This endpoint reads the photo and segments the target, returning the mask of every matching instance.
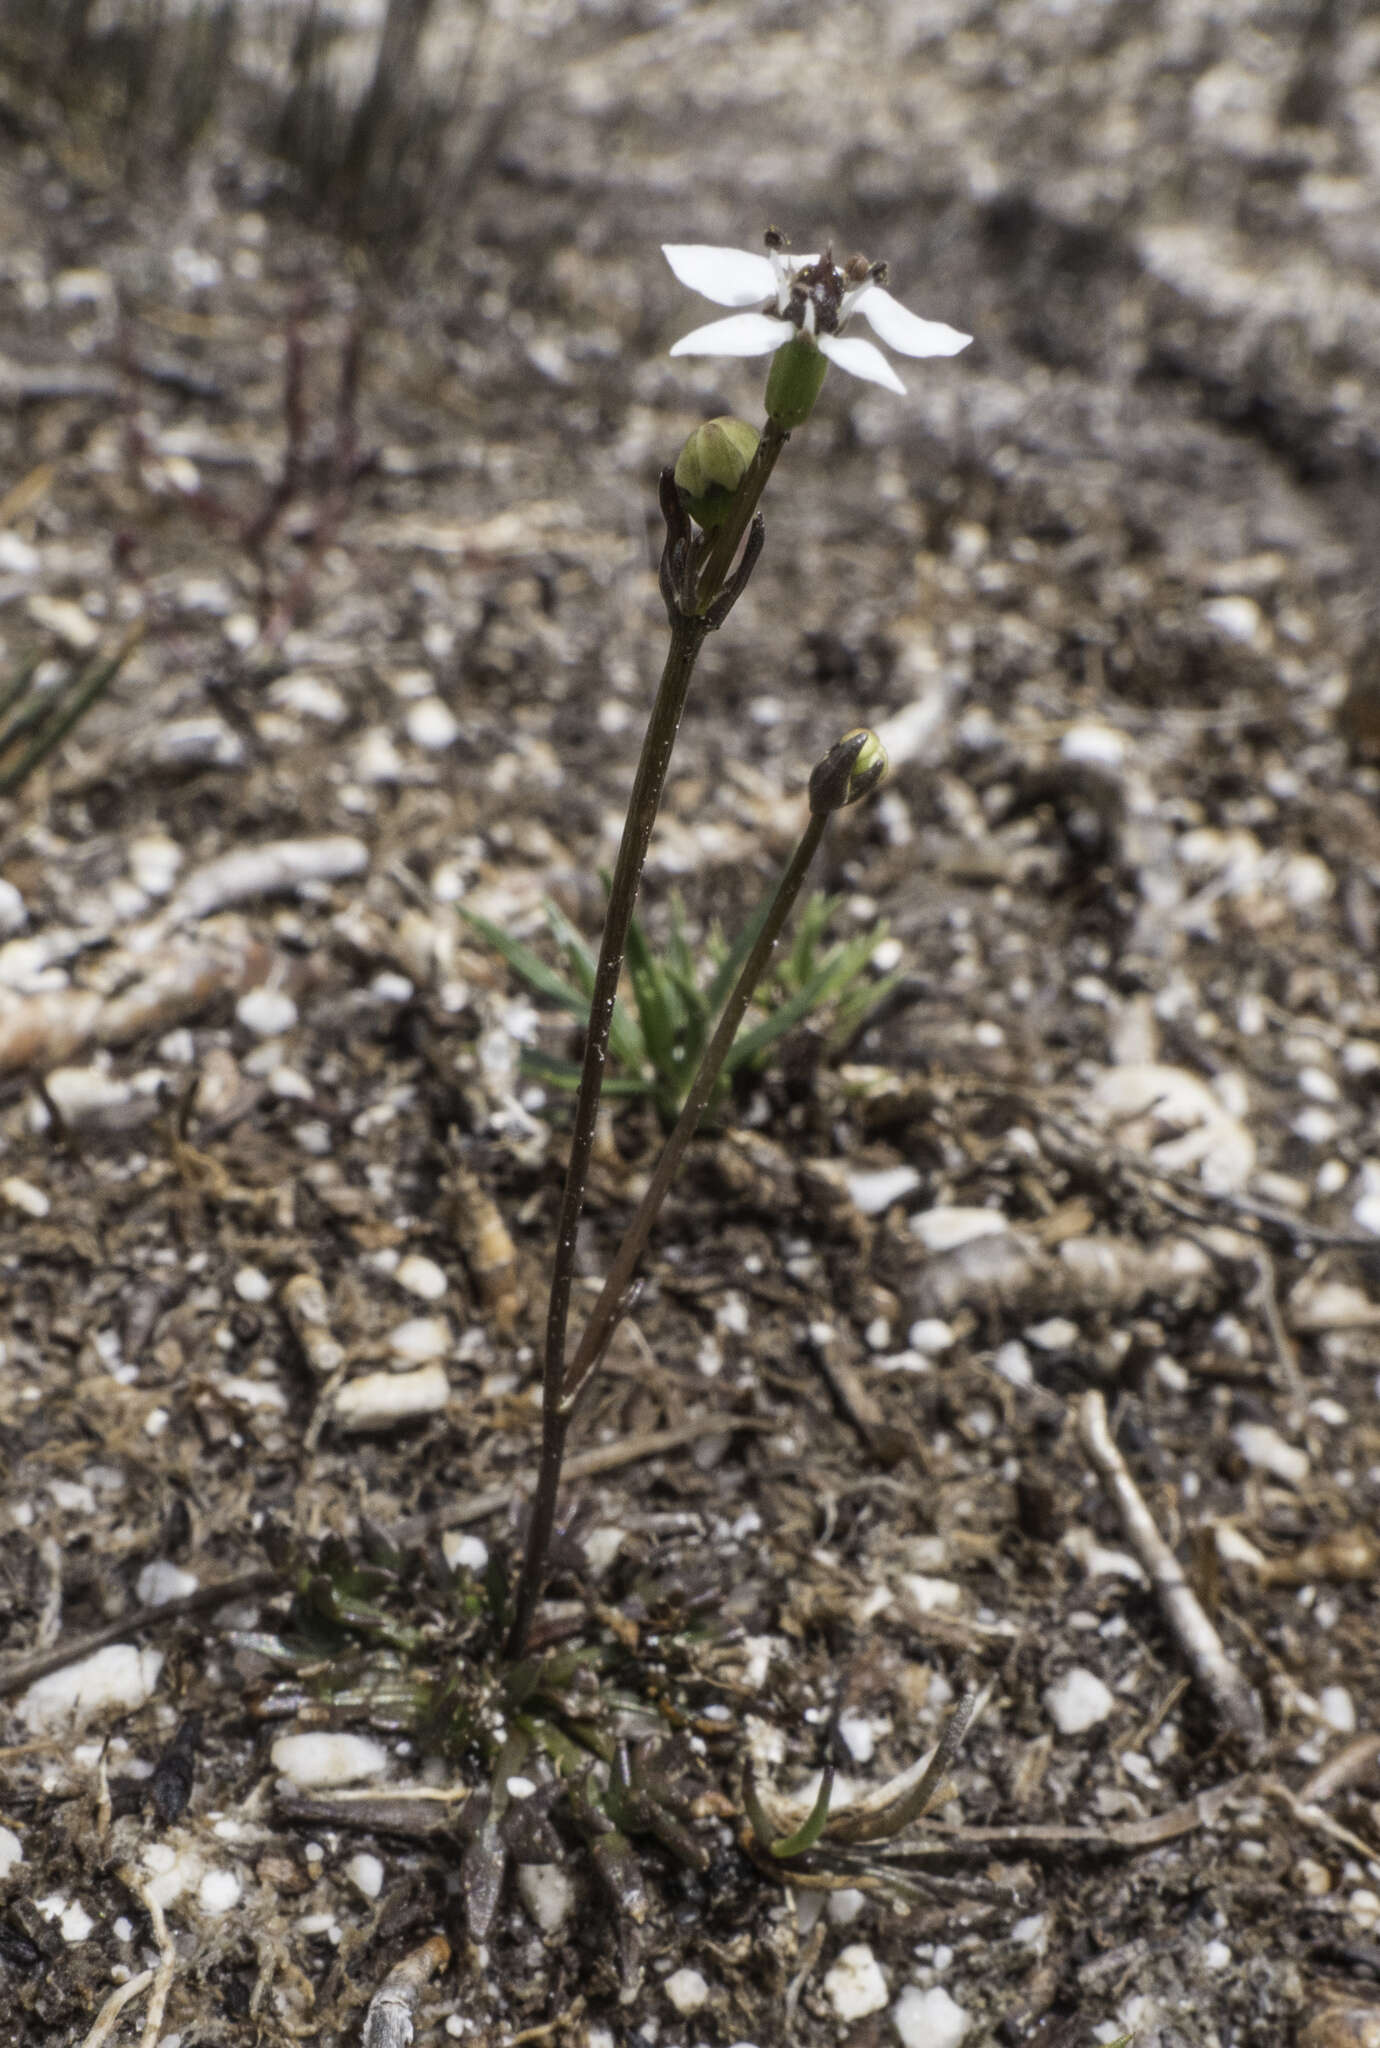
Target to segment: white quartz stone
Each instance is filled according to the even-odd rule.
[[[882,2009],[888,2001],[888,1991],[885,1977],[870,1947],[863,1942],[845,1947],[824,1978],[824,1990],[839,2020],[846,2022],[855,2021]]]
[[[128,1644],[113,1644],[35,1681],[19,1699],[16,1712],[32,1734],[68,1733],[108,1710],[132,1711],[145,1704],[155,1690],[164,1660],[162,1653]]]
[[[379,1743],[360,1735],[340,1732],[320,1731],[280,1736],[272,1745],[271,1758],[275,1769],[301,1788],[312,1789],[342,1785],[383,1776],[389,1765],[388,1753]]]
[[[903,2048],[958,2048],[972,2025],[971,2017],[959,2006],[942,1986],[921,1989],[912,1985],[903,1989],[892,2010],[892,2021]]]
[[[1084,1667],[1074,1666],[1047,1687],[1042,1696],[1046,1710],[1062,1735],[1072,1735],[1082,1733],[1106,1719],[1114,1707],[1113,1695],[1100,1677]]]

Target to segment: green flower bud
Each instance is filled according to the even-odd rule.
[[[772,359],[766,390],[766,412],[775,425],[788,431],[802,425],[811,413],[828,369],[828,360],[814,344],[802,335],[783,344]]]
[[[685,510],[707,531],[720,525],[757,449],[759,436],[750,425],[731,416],[722,416],[701,424],[686,441],[675,466],[674,477]]]
[[[809,791],[810,808],[814,814],[826,814],[858,802],[876,788],[887,772],[889,764],[885,749],[875,733],[860,727],[845,735],[816,767],[810,778]]]

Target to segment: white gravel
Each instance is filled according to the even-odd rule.
[[[304,1790],[343,1785],[383,1776],[389,1767],[389,1754],[379,1743],[360,1735],[335,1732],[316,1732],[285,1735],[275,1740],[270,1753],[274,1768]]]
[[[445,1370],[437,1363],[410,1373],[374,1372],[340,1386],[335,1397],[336,1418],[341,1427],[354,1433],[382,1429],[445,1409],[451,1393]]]
[[[667,1997],[678,2012],[686,2017],[697,2012],[708,2002],[710,1988],[704,1976],[695,1968],[685,1967],[676,1971],[666,1979],[664,1987]]]
[[[34,1682],[17,1701],[17,1714],[33,1735],[69,1733],[109,1710],[131,1712],[145,1704],[155,1691],[164,1661],[162,1653],[130,1644],[113,1644]]]
[[[966,2036],[972,2024],[971,2017],[959,2006],[942,1986],[925,1989],[907,1985],[892,2008],[891,2018],[903,2048],[955,2048]]]
[[[848,2022],[860,2019],[885,2007],[889,1996],[885,1976],[869,1945],[860,1943],[845,1947],[824,1978],[824,1990],[839,2020]]]
[[[1107,1718],[1115,1705],[1113,1695],[1100,1677],[1084,1667],[1074,1666],[1046,1688],[1042,1696],[1044,1706],[1061,1734],[1072,1735],[1084,1732]]]
[[[399,1286],[420,1300],[431,1302],[441,1299],[447,1291],[448,1284],[445,1272],[435,1261],[423,1255],[414,1253],[406,1256],[400,1261],[394,1276]]]
[[[395,1327],[389,1334],[388,1345],[392,1354],[417,1366],[445,1356],[451,1345],[450,1325],[444,1316],[412,1318]]]
[[[517,1887],[524,1906],[535,1924],[544,1935],[554,1935],[569,1918],[575,1903],[575,1887],[567,1871],[560,1864],[526,1864],[518,1867]]]

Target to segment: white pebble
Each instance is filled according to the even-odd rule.
[[[1066,1352],[1078,1343],[1080,1333],[1077,1325],[1066,1317],[1052,1317],[1023,1331],[1026,1343],[1043,1352]]]
[[[489,1550],[483,1539],[469,1532],[454,1530],[443,1533],[441,1540],[442,1554],[450,1570],[462,1570],[477,1574],[484,1570],[488,1562]]]
[[[1265,617],[1260,607],[1252,598],[1242,595],[1225,595],[1208,599],[1202,606],[1204,618],[1227,637],[1241,644],[1266,643],[1269,637]]]
[[[862,1214],[869,1216],[882,1214],[895,1203],[902,1200],[920,1185],[921,1177],[917,1170],[907,1164],[890,1168],[849,1172],[846,1176],[846,1185],[853,1203]]]
[[[459,725],[449,708],[440,697],[427,696],[412,704],[405,717],[405,729],[413,744],[427,751],[440,751],[452,746],[459,735]]]
[[[961,1591],[956,1582],[922,1574],[911,1574],[903,1577],[901,1584],[904,1591],[918,1611],[923,1614],[939,1611],[958,1609],[961,1599]]]
[[[442,1316],[413,1318],[397,1326],[390,1334],[388,1340],[389,1349],[396,1356],[415,1364],[421,1364],[444,1356],[450,1348],[451,1333],[448,1321]]]
[[[399,1264],[394,1278],[404,1290],[425,1301],[437,1301],[446,1293],[448,1283],[445,1272],[435,1261],[423,1255],[413,1253],[404,1257]]]
[[[875,1739],[873,1723],[861,1714],[846,1712],[839,1717],[838,1733],[855,1762],[862,1765],[870,1761],[875,1751]]]
[[[357,1432],[374,1430],[444,1410],[450,1397],[450,1386],[443,1366],[434,1363],[409,1373],[374,1372],[341,1385],[335,1396],[336,1418],[342,1428]]]
[[[335,685],[308,671],[295,671],[281,677],[268,689],[268,700],[277,708],[330,725],[341,724],[348,714],[348,704]]]
[[[253,1267],[242,1267],[236,1272],[233,1283],[236,1295],[245,1303],[256,1304],[266,1301],[272,1292],[272,1283],[262,1271]]]
[[[37,574],[42,565],[42,557],[38,550],[13,532],[2,532],[0,536],[0,574],[28,576]]]
[[[1323,1687],[1318,1696],[1318,1709],[1330,1727],[1339,1733],[1349,1735],[1355,1732],[1357,1725],[1355,1704],[1347,1688],[1339,1684],[1334,1684]]]
[[[678,2012],[685,2016],[698,2012],[707,2002],[710,1994],[708,1982],[698,1970],[683,1966],[666,1979],[664,1988],[668,1998]]]
[[[1001,1344],[994,1354],[992,1362],[995,1371],[1010,1385],[1021,1388],[1028,1388],[1033,1384],[1034,1374],[1032,1362],[1024,1344],[1014,1339]]]
[[[524,1864],[519,1867],[517,1878],[518,1891],[524,1905],[533,1921],[543,1934],[554,1935],[571,1915],[575,1902],[575,1887],[567,1871],[559,1864]]]
[[[264,985],[248,991],[237,1001],[235,1014],[241,1025],[256,1037],[267,1038],[278,1036],[294,1027],[298,1017],[297,1005],[285,991]]]
[[[1045,1689],[1042,1697],[1046,1710],[1060,1732],[1067,1735],[1079,1734],[1105,1720],[1114,1709],[1113,1695],[1100,1677],[1084,1667],[1073,1667]]]
[[[963,2041],[972,2024],[971,2018],[941,1985],[922,1990],[914,1985],[904,1988],[892,2011],[892,2021],[903,2048],[955,2048]]]
[[[197,1591],[200,1583],[198,1576],[177,1566],[169,1560],[154,1560],[142,1567],[136,1579],[136,1592],[140,1601],[146,1606],[160,1606],[188,1596]]]
[[[8,1827],[0,1826],[0,1882],[8,1876],[11,1871],[24,1861],[22,1844],[17,1834]]]
[[[43,1917],[58,1924],[64,1939],[69,1945],[76,1945],[85,1941],[94,1927],[95,1922],[78,1901],[69,1901],[59,1895],[35,1901],[36,1908]]]
[[[68,1733],[109,1708],[130,1712],[144,1705],[155,1690],[164,1660],[162,1653],[128,1644],[113,1644],[35,1681],[19,1699],[16,1712],[32,1734]]]
[[[838,1890],[831,1890],[827,1895],[827,1914],[831,1924],[840,1927],[852,1924],[861,1914],[866,1904],[866,1893],[851,1887],[845,1887]]]
[[[954,1249],[980,1236],[1000,1234],[1009,1229],[1005,1217],[995,1209],[967,1206],[940,1206],[911,1215],[909,1229],[928,1252],[938,1253]]]
[[[956,1341],[957,1334],[952,1325],[942,1319],[930,1317],[919,1319],[911,1325],[907,1333],[907,1343],[911,1349],[927,1357],[938,1355],[952,1347]]]
[[[1128,747],[1127,735],[1111,727],[1091,722],[1071,726],[1061,740],[1059,751],[1062,758],[1068,761],[1116,769],[1124,765]]]
[[[24,900],[18,889],[6,879],[0,877],[0,938],[9,938],[24,928],[28,915]]]
[[[1291,1128],[1295,1135],[1309,1145],[1320,1147],[1331,1145],[1336,1138],[1338,1130],[1338,1120],[1332,1112],[1320,1106],[1312,1106],[1302,1111],[1292,1122]]]
[[[241,1901],[242,1885],[239,1876],[232,1870],[222,1868],[205,1871],[198,1889],[197,1903],[203,1913],[215,1916],[231,1911]]]
[[[609,1568],[627,1540],[627,1531],[614,1525],[600,1525],[592,1530],[584,1537],[582,1546],[589,1569],[597,1576],[602,1576]]]
[[[38,1220],[45,1218],[49,1214],[51,1205],[48,1195],[28,1181],[16,1176],[10,1176],[0,1183],[0,1196],[12,1207]]]
[[[1301,1486],[1309,1475],[1310,1463],[1305,1451],[1286,1442],[1273,1427],[1267,1424],[1244,1422],[1235,1426],[1231,1432],[1233,1440],[1248,1464],[1257,1469],[1265,1471],[1291,1486]]]
[[[868,1944],[851,1944],[843,1949],[824,1979],[824,1990],[838,2018],[845,2022],[860,2019],[883,2008],[889,1999],[885,1977]]]
[[[376,1856],[367,1852],[360,1852],[351,1858],[344,1867],[344,1874],[365,1899],[371,1900],[378,1899],[382,1890],[385,1872],[382,1861]]]
[[[299,1787],[310,1789],[344,1785],[385,1775],[389,1764],[388,1752],[378,1743],[361,1735],[337,1732],[309,1732],[282,1736],[273,1743],[270,1755],[275,1769]]]
[[[140,889],[153,898],[166,896],[172,888],[183,861],[183,851],[173,840],[162,834],[140,836],[129,845],[128,854],[130,873]]]

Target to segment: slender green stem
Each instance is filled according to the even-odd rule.
[[[589,1022],[553,1262],[543,1368],[543,1436],[537,1487],[506,1649],[508,1658],[521,1657],[529,1634],[552,1530],[568,1419],[562,1411],[566,1332],[574,1270],[577,1228],[583,1204],[603,1082],[610,1028],[628,932],[647,849],[694,666],[708,629],[703,619],[679,617],[672,621],[671,643],[644,739],[612,881],[591,1001]]]
[[[803,835],[779,881],[770,908],[701,1059],[680,1114],[637,1211],[624,1236],[576,1352],[565,1375],[561,1405],[566,1418],[603,1353],[619,1315],[621,1304],[669,1186],[708,1102],[748,1006],[796,900],[827,823],[828,813],[812,813]]]

